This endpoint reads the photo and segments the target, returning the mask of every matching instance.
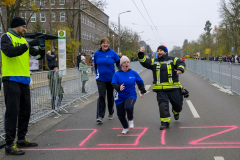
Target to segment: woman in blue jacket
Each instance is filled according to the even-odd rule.
[[[137,72],[130,69],[129,68],[130,62],[128,58],[129,57],[123,56],[122,57],[120,61],[121,69],[113,75],[112,84],[115,90],[118,92],[116,96],[115,101],[117,109],[117,114],[120,121],[123,127],[123,129],[122,134],[126,134],[129,130],[128,128],[132,128],[134,127],[133,118],[133,109],[137,98],[137,94],[135,88],[135,84],[137,84],[139,89],[141,92],[140,97],[142,98],[144,93],[146,93],[146,92],[143,81]],[[126,112],[127,114],[128,121],[127,122],[126,116]]]
[[[101,48],[97,51],[94,54],[94,61],[96,76],[97,85],[98,89],[99,97],[97,103],[97,122],[102,123],[105,115],[106,105],[105,99],[106,95],[106,91],[107,91],[108,109],[109,112],[108,119],[113,119],[114,109],[114,99],[113,90],[114,90],[111,84],[112,78],[115,72],[115,68],[114,63],[116,63],[117,67],[120,68],[120,59],[117,54],[114,50],[109,49],[109,41],[105,36],[100,42]]]

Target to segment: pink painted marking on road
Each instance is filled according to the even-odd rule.
[[[165,134],[166,130],[164,130],[162,131],[161,140],[161,144],[164,145],[165,145]]]
[[[150,150],[167,149],[181,150],[188,149],[221,149],[225,148],[232,149],[239,149],[240,147],[240,146],[206,146],[192,147],[194,146],[188,147],[170,146],[168,147],[128,147],[124,147],[104,148],[98,147],[100,148],[61,148],[43,149],[22,149],[20,150],[37,151],[66,151],[83,150]]]
[[[143,129],[143,131],[139,134],[134,134],[130,135],[132,134],[126,135],[116,135],[119,136],[136,136],[137,138],[134,144],[97,144],[100,146],[112,145],[119,146],[123,145],[130,146],[134,146],[138,145],[139,141],[139,140],[145,133],[148,129],[149,128],[143,127],[135,127],[132,129]],[[123,129],[121,128],[111,128],[114,129]]]
[[[97,132],[97,129],[60,129],[55,131],[77,131],[82,130],[80,131],[85,130],[92,130],[93,132],[88,135],[87,138],[86,138],[78,145],[81,146],[86,142],[86,141],[90,139],[93,134]]]
[[[238,126],[206,126],[202,127],[179,127],[182,128],[231,128],[214,134],[212,134],[208,136],[204,137],[200,139],[199,139],[189,142],[189,144],[197,145],[200,144],[240,144],[240,142],[221,142],[217,143],[213,142],[209,143],[197,143],[199,142],[209,138],[212,137],[225,133],[238,128]]]

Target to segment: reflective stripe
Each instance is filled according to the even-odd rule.
[[[161,64],[158,64],[156,67],[156,74],[157,80],[157,84],[158,84],[162,83],[160,81],[160,75],[161,73],[160,72]]]
[[[141,61],[142,63],[146,61],[146,58],[145,55],[143,59],[138,59],[140,63]]]
[[[169,83],[173,83],[172,76],[172,72],[171,63],[167,63],[169,64],[165,64],[167,65],[168,79]]]
[[[165,64],[173,62],[173,60],[167,60],[169,61],[156,62],[155,60],[154,64]]]
[[[169,122],[170,124],[171,120],[171,117],[166,117],[168,118],[160,118],[161,120],[161,122]]]
[[[154,58],[152,58],[151,66],[152,65],[154,65]]]
[[[180,113],[181,112],[177,112],[172,109],[172,110],[175,115]]]
[[[153,91],[155,89],[165,90],[163,89],[174,89],[181,88],[181,86],[160,86],[154,85],[153,87]]]
[[[180,68],[184,68],[183,69],[185,72],[185,67],[182,65],[177,66]]]
[[[173,65],[176,65],[176,62],[178,59],[176,56],[173,62]]]

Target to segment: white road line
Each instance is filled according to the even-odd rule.
[[[224,158],[220,156],[215,156],[214,159],[217,160],[224,160]]]
[[[145,88],[147,90],[152,86],[150,85],[146,85]]]
[[[200,118],[200,117],[195,108],[190,100],[186,100],[187,103],[195,119],[196,118]]]

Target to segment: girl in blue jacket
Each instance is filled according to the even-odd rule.
[[[135,88],[135,84],[137,84],[139,89],[142,93],[140,95],[142,99],[144,93],[146,93],[146,92],[143,81],[137,72],[130,69],[129,68],[130,62],[127,56],[122,56],[120,60],[121,69],[113,75],[112,84],[112,85],[117,92],[115,97],[115,101],[117,109],[117,114],[120,121],[123,127],[123,129],[122,134],[126,134],[129,130],[128,128],[132,128],[134,127],[133,116],[133,109],[137,98],[137,94]],[[126,117],[126,112],[127,114],[127,120]]]

